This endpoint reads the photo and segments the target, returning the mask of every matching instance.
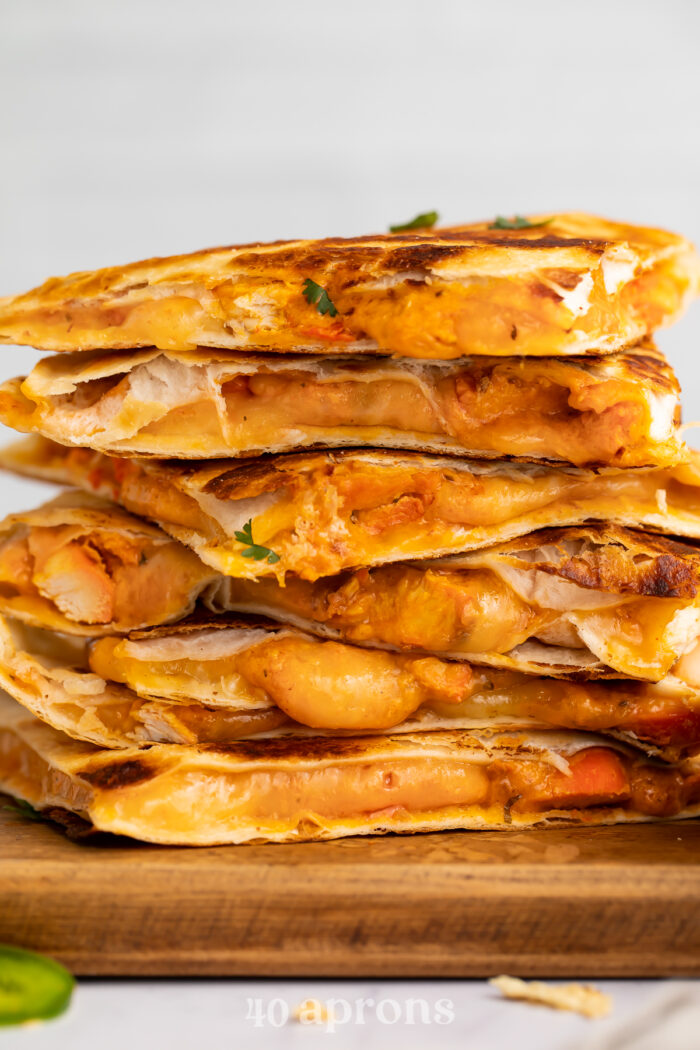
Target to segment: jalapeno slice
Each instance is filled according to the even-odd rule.
[[[66,969],[54,960],[37,953],[6,945],[0,945],[0,1025],[18,1024],[29,1021],[50,1019],[64,1012],[70,1002],[75,980]]]

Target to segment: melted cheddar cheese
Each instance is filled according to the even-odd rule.
[[[103,679],[128,685],[138,696],[175,700],[183,704],[197,699],[211,709],[261,712],[275,706],[296,723],[320,730],[369,732],[394,728],[418,713],[425,722],[449,723],[535,725],[603,732],[611,730],[630,733],[658,747],[691,749],[700,747],[700,696],[697,690],[654,687],[638,682],[573,682],[505,671],[495,671],[429,657],[368,650],[334,642],[323,642],[294,631],[281,631],[259,640],[246,631],[221,629],[142,640],[102,638],[91,645],[90,668]]]
[[[74,483],[118,500],[131,511],[156,520],[169,533],[193,548],[203,561],[225,575],[253,579],[271,575],[282,581],[289,572],[311,581],[355,566],[434,557],[481,548],[547,526],[575,524],[592,519],[700,538],[700,476],[696,459],[672,469],[597,473],[562,468],[477,464],[468,467],[465,461],[376,452],[310,453],[255,462],[255,477],[249,481],[251,465],[209,464],[186,469],[139,460],[120,459],[32,440],[6,452],[3,461],[24,472]],[[234,534],[249,520],[255,542],[278,555],[278,561],[251,558]],[[246,483],[236,486],[236,471],[241,470]],[[228,478],[236,488],[227,495]]]

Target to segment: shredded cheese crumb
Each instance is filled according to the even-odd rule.
[[[664,514],[668,514],[667,494],[665,489],[660,488],[656,490],[655,495],[657,506],[660,512]]]
[[[334,1020],[333,1012],[321,1002],[316,999],[310,998],[305,1000],[297,1006],[295,1008],[292,1015],[295,1020],[303,1024],[326,1024]]]
[[[557,1009],[574,1011],[590,1018],[602,1018],[610,1013],[613,1005],[612,998],[592,986],[575,983],[555,986],[541,981],[524,981],[518,978],[503,975],[490,979],[489,983],[500,991],[504,997],[546,1005]]]

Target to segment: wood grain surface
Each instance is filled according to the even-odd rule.
[[[0,941],[51,953],[80,975],[417,976],[485,976],[500,973],[581,977],[700,975],[700,822],[687,822],[593,829],[460,833],[345,840],[327,843],[182,849],[149,846],[107,836],[72,842],[54,825],[30,822],[4,809],[0,800]]]

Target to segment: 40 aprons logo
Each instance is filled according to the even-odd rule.
[[[432,1003],[422,998],[409,998],[402,1000],[391,998],[364,998],[350,999],[331,997],[323,1001],[313,998],[308,998],[295,1007],[290,1007],[286,1001],[280,998],[265,999],[259,997],[246,999],[246,1019],[254,1028],[268,1027],[281,1028],[292,1020],[302,1024],[323,1026],[327,1032],[334,1032],[337,1028],[348,1025],[362,1025],[376,1021],[384,1025],[442,1025],[451,1024],[455,1018],[454,1002],[449,999],[439,999]]]

